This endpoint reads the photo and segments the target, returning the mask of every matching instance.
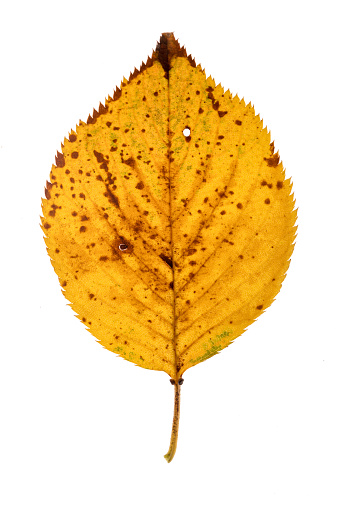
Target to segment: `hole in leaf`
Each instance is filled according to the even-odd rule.
[[[119,246],[119,250],[124,251],[128,249],[128,246],[125,244],[120,244]]]
[[[183,131],[183,135],[186,137],[190,136],[191,130],[190,132],[190,128],[186,127]]]

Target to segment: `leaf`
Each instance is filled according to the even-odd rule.
[[[293,249],[296,216],[290,181],[285,179],[284,169],[267,130],[253,108],[215,83],[180,45],[171,33],[164,33],[151,58],[122,83],[108,99],[70,134],[57,154],[45,192],[42,223],[47,248],[64,293],[78,317],[104,347],[141,367],[167,372],[175,388],[175,411],[170,449],[165,458],[171,462],[176,448],[182,375],[187,369],[211,357],[229,345],[270,305],[279,291],[287,270]]]

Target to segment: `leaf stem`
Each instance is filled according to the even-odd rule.
[[[179,425],[180,409],[180,387],[181,385],[177,379],[174,384],[174,411],[172,429],[170,444],[169,449],[167,453],[164,457],[169,464],[171,462],[175,454],[177,446],[178,436]],[[182,384],[182,379],[180,379]]]

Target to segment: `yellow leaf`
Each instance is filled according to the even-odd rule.
[[[130,76],[103,105],[69,134],[56,158],[44,193],[42,226],[49,255],[65,295],[79,318],[105,348],[144,368],[164,371],[170,376],[175,389],[175,411],[170,449],[165,458],[171,462],[176,448],[182,375],[187,369],[207,359],[226,347],[248,327],[271,303],[279,291],[287,270],[293,249],[296,216],[290,181],[285,179],[284,169],[267,130],[253,108],[214,83],[170,34],[163,34],[151,58]]]

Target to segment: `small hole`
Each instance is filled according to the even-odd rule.
[[[186,137],[190,136],[190,128],[186,127],[183,131],[183,135]]]
[[[128,246],[125,244],[120,244],[119,246],[119,250],[124,251],[128,249]]]

